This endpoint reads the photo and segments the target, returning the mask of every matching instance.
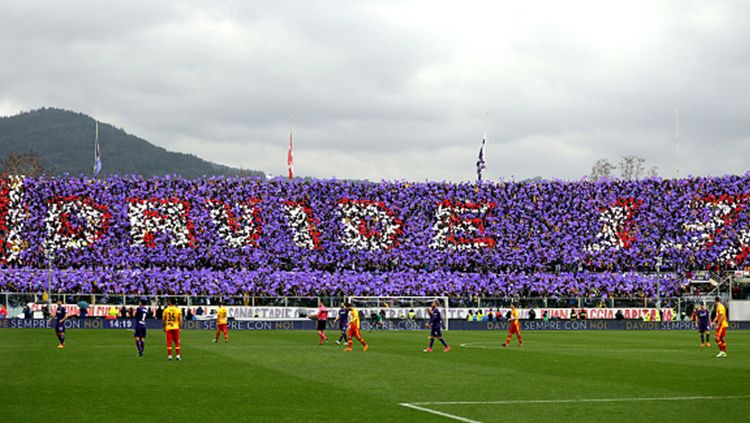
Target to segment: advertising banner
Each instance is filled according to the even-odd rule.
[[[651,320],[665,320],[673,320],[676,311],[670,308],[637,307],[621,308],[585,308],[534,308],[536,319],[542,319],[545,314],[551,319],[569,320],[572,315],[585,315],[587,319],[615,319],[619,311],[625,320],[632,319],[643,320],[645,315]],[[317,308],[301,307],[261,306],[257,307],[247,306],[227,306],[228,316],[235,319],[280,320],[287,320],[304,319],[310,314],[316,312]],[[414,319],[428,319],[428,311],[426,307],[402,308],[394,307],[367,307],[358,309],[367,317],[372,313],[384,312],[386,320],[406,320],[410,312],[414,312]],[[184,314],[189,310],[199,320],[213,318],[218,307],[214,305],[197,305],[193,306],[180,306]],[[87,312],[89,317],[107,317],[114,306],[119,318],[122,305],[104,305],[90,305]],[[450,308],[447,312],[443,310],[444,316],[452,320],[467,320],[470,310],[474,317],[479,309],[467,307],[463,308]],[[494,318],[505,316],[511,309],[508,308],[482,308],[483,316],[492,313]],[[73,304],[65,304],[66,312],[71,315],[79,315],[79,308]],[[531,309],[519,309],[519,315],[521,319],[529,319]],[[45,304],[30,304],[32,311],[41,311]],[[54,304],[50,306],[50,313],[54,314],[57,306]],[[135,310],[135,306],[126,306],[126,309]],[[156,307],[149,307],[155,313]],[[198,309],[202,309],[202,314],[198,314]]]
[[[538,331],[553,330],[558,331],[607,330],[696,330],[694,324],[689,321],[676,321],[654,322],[616,320],[581,320],[575,321],[553,320],[549,321],[535,320],[521,320],[521,331]],[[315,321],[307,320],[229,320],[228,325],[229,330],[315,330]],[[131,319],[119,319],[115,320],[96,318],[65,320],[65,327],[69,329],[118,329],[133,330],[136,323]],[[376,330],[426,330],[426,320],[386,320],[378,324],[368,321],[363,321],[361,327],[363,331]],[[52,329],[51,321],[43,319],[0,319],[0,329]],[[508,330],[508,322],[484,322],[450,321],[450,330],[495,330],[503,332]],[[185,321],[182,327],[186,330],[216,330],[216,320],[204,320],[202,321]],[[750,330],[750,322],[730,322],[729,330]],[[148,329],[161,331],[161,321],[151,319],[147,321]],[[328,330],[339,330],[330,319],[328,323]]]

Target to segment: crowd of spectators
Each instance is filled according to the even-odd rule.
[[[674,273],[652,274],[604,272],[598,273],[588,272],[549,274],[496,273],[424,272],[412,271],[372,273],[353,270],[332,273],[323,271],[301,271],[214,269],[153,269],[115,270],[105,269],[70,269],[50,271],[41,269],[0,269],[0,280],[12,281],[11,285],[0,290],[32,292],[49,288],[54,291],[71,292],[159,295],[207,295],[296,296],[300,297],[362,295],[398,296],[403,295],[445,295],[453,297],[486,296],[521,297],[546,297],[555,298],[575,296],[597,298],[620,297],[651,297],[659,293],[664,296],[680,295],[687,287],[684,278]]]
[[[748,260],[750,232],[740,229],[750,225],[750,175],[669,180],[512,183],[382,182],[319,180],[288,181],[229,178],[204,179],[113,177],[100,180],[64,177],[26,178],[12,193],[17,200],[0,202],[1,234],[15,224],[21,244],[3,237],[0,249],[5,264],[0,269],[0,290],[30,292],[43,291],[146,294],[381,295],[625,296],[678,295],[686,290],[686,273],[696,269],[737,267]],[[10,213],[13,204],[22,204],[27,213]]]

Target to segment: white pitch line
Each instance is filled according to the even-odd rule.
[[[481,401],[458,401],[436,402],[421,402],[411,403],[412,406],[431,405],[507,405],[530,404],[556,404],[579,403],[616,402],[677,401],[704,400],[727,399],[741,399],[750,398],[750,395],[731,395],[727,396],[691,396],[669,397],[645,397],[623,398],[580,398],[576,399],[524,400]]]
[[[424,407],[424,405],[512,405],[535,404],[553,404],[586,403],[621,402],[674,401],[707,400],[724,399],[745,399],[750,398],[750,395],[732,395],[728,396],[693,396],[671,397],[646,397],[624,398],[591,398],[547,400],[515,400],[493,401],[460,401],[432,402],[400,403],[401,406],[432,414],[467,423],[481,423],[480,421],[474,420],[459,416]]]
[[[481,423],[481,422],[462,417],[423,407],[410,403],[400,403],[401,406],[432,414],[463,422],[468,423]]]
[[[672,352],[685,351],[685,349],[674,348],[672,349],[650,349],[646,348],[638,349],[615,349],[593,348],[582,346],[573,346],[569,347],[565,347],[558,352],[564,352],[567,350],[581,350],[597,352],[609,352],[613,353],[634,352]],[[463,343],[459,345],[460,348],[471,349],[502,350],[502,343],[496,342],[492,343],[486,342],[484,343]],[[510,350],[514,350],[515,345],[511,345]]]

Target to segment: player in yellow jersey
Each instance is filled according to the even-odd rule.
[[[212,342],[217,343],[219,339],[220,333],[223,332],[224,336],[225,343],[229,342],[228,341],[227,322],[227,317],[228,315],[227,310],[224,306],[223,302],[219,301],[219,307],[217,313],[217,329],[215,338]]]
[[[363,346],[363,351],[367,351],[368,347],[367,343],[362,339],[360,331],[360,323],[359,312],[349,302],[346,305],[349,311],[348,324],[348,341],[347,348],[344,349],[345,352],[350,352],[352,349],[352,338],[356,338]]]
[[[181,361],[180,330],[182,323],[182,312],[175,304],[175,300],[171,297],[169,300],[169,306],[163,311],[162,318],[163,328],[166,336],[168,360],[172,360],[172,344],[174,343],[177,361]]]
[[[523,347],[523,342],[520,329],[519,313],[514,304],[511,304],[511,307],[509,323],[509,332],[505,344],[501,345],[504,347],[508,347],[514,334],[516,335],[519,343],[519,347]]]
[[[726,332],[729,325],[726,313],[726,308],[721,302],[719,297],[715,297],[716,310],[716,316],[713,322],[713,325],[716,329],[715,338],[719,348],[719,352],[716,357],[727,357],[726,348]]]

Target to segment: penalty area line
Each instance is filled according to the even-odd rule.
[[[474,420],[435,410],[429,408],[416,405],[412,403],[400,403],[401,406],[424,412],[454,420],[463,422],[468,423],[481,423],[480,421]]]

